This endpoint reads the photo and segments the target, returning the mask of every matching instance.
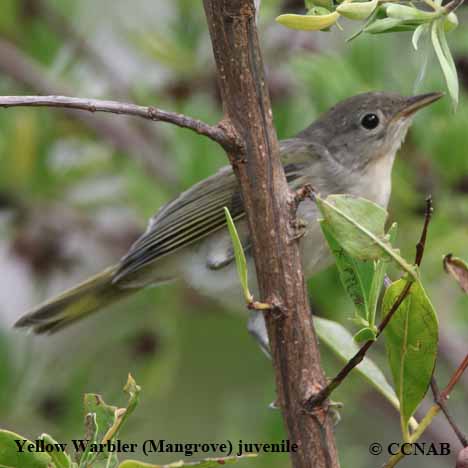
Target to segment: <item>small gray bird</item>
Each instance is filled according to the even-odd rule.
[[[253,260],[250,254],[249,234],[238,183],[230,167],[224,167],[212,176],[196,184],[160,209],[150,221],[147,230],[131,247],[128,253],[115,265],[36,308],[18,320],[16,327],[31,327],[35,333],[52,333],[147,286],[182,279],[202,293],[239,308],[244,306],[230,237],[227,230],[223,207],[228,207],[235,221],[248,261],[249,272],[254,273]],[[340,102],[295,137],[280,142],[281,158],[289,185],[295,190],[309,183],[321,194],[347,194],[364,197],[386,208],[391,192],[391,172],[396,153],[404,139],[415,112],[440,98],[442,93],[430,93],[407,98],[393,93],[373,92],[358,95]],[[313,201],[307,200],[299,205],[298,217],[305,222],[305,234],[299,241],[305,275],[309,277],[330,263],[331,257],[317,221],[318,211]],[[259,339],[263,348],[267,348],[267,339],[262,315],[253,313],[249,322],[249,330]],[[255,294],[257,290],[256,278],[252,276],[250,287]]]

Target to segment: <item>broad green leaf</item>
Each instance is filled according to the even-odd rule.
[[[339,17],[338,12],[334,12],[327,15],[320,15],[316,16],[308,15],[288,14],[284,14],[277,17],[276,21],[280,24],[291,29],[311,31],[323,30],[328,28],[335,24]]]
[[[150,464],[132,460],[123,461],[119,466],[119,468],[176,468],[188,466],[190,467],[205,468],[217,468],[225,464],[231,464],[245,459],[254,458],[258,455],[256,454],[247,454],[237,457],[231,457],[209,458],[193,462],[178,461],[169,464],[161,465]]]
[[[357,313],[365,320],[368,321],[369,313],[368,301],[374,273],[374,261],[360,261],[353,258],[340,246],[331,233],[327,223],[321,222],[321,227],[325,238],[334,257],[341,281],[348,295],[355,305]]]
[[[445,271],[451,275],[458,283],[464,292],[468,294],[468,264],[461,259],[454,257],[450,254],[449,254],[444,257],[443,263]]]
[[[383,208],[376,204],[363,198],[346,195],[330,195],[324,200],[317,194],[316,198],[317,204],[331,233],[338,243],[353,257],[359,260],[377,260],[388,257],[395,261],[403,270],[409,273],[416,279],[417,275],[416,269],[402,258],[397,250],[392,247],[384,231],[387,214]]]
[[[48,453],[49,454],[56,468],[71,468],[72,464],[70,456],[64,451],[55,449],[57,450]],[[52,446],[57,446],[58,442],[52,438],[49,434],[43,434],[38,438],[44,440],[44,443],[49,444]]]
[[[24,452],[19,452],[16,440],[21,442],[26,440],[25,447],[31,445],[35,446],[34,443],[15,433],[4,430],[0,430],[0,465],[9,468],[50,468],[52,459],[47,453],[37,452],[28,452],[26,448]]]
[[[438,340],[438,321],[435,311],[420,282],[414,281],[408,295],[395,313],[384,331],[386,347],[390,366],[395,386],[401,407],[400,413],[403,435],[406,440],[408,436],[407,426],[409,418],[413,415],[426,393],[433,373],[437,354]],[[382,305],[383,314],[387,314],[407,283],[404,278],[395,282],[386,290]]]
[[[248,274],[247,263],[242,245],[240,240],[233,220],[227,207],[224,207],[225,214],[228,228],[233,245],[234,252],[238,274],[239,278],[243,291],[246,302],[249,303],[253,301],[253,298],[249,290],[248,283]]]
[[[343,16],[349,19],[356,20],[364,20],[368,18],[374,11],[378,5],[378,0],[369,0],[371,1],[359,2],[344,2],[337,6],[336,11]]]
[[[444,20],[438,20],[433,22],[431,29],[431,38],[434,49],[443,73],[451,99],[455,108],[458,104],[459,88],[457,70],[447,43],[444,27]]]

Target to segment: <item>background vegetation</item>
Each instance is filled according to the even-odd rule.
[[[38,338],[11,331],[11,324],[28,308],[119,258],[145,226],[146,221],[163,202],[228,162],[220,150],[210,141],[168,125],[147,123],[115,116],[86,116],[83,122],[57,110],[13,109],[0,111],[0,363],[0,426],[33,439],[42,432],[52,433],[60,442],[82,437],[82,393],[98,392],[111,402],[126,401],[120,390],[129,370],[142,387],[141,403],[121,437],[131,443],[151,438],[185,442],[230,440],[275,441],[285,437],[280,414],[268,407],[275,397],[272,368],[246,332],[245,320],[179,284],[149,290],[58,335]],[[185,113],[214,123],[221,114],[208,35],[201,4],[185,0],[164,1],[84,0],[3,0],[0,15],[0,94],[35,94],[67,88],[72,95],[131,100]],[[426,194],[433,193],[436,211],[430,230],[423,271],[425,286],[439,314],[442,335],[437,370],[441,385],[466,351],[468,299],[442,270],[442,256],[450,252],[467,259],[468,219],[468,29],[461,27],[449,35],[463,86],[458,112],[454,114],[447,99],[419,114],[396,164],[390,214],[399,224],[398,243],[406,257],[411,257],[420,231]],[[278,13],[302,8],[302,2],[263,0],[260,27],[279,138],[293,135],[336,101],[361,91],[386,89],[407,94],[444,89],[444,81],[429,44],[425,44],[429,58],[428,72],[422,81],[417,79],[425,54],[413,53],[407,33],[361,37],[347,45],[344,40],[353,32],[305,33],[289,31],[272,21]],[[399,422],[396,412],[359,377],[349,378],[333,397],[345,404],[336,433],[343,466],[375,467],[385,459],[368,454],[369,443],[400,441]],[[353,306],[346,297],[333,267],[309,282],[315,313],[338,320],[352,330]],[[467,420],[466,394],[468,383],[465,377],[454,393],[449,405],[459,421]],[[459,446],[440,415],[428,433],[427,440],[450,441],[455,454]],[[402,466],[453,466],[450,457],[413,457],[402,462]],[[260,467],[285,466],[287,457],[267,454],[247,463]],[[124,126],[139,138],[103,134],[101,121]],[[321,352],[328,375],[340,365],[325,347]],[[370,356],[383,362],[383,346],[377,345]],[[468,19],[466,7],[458,13],[462,26]],[[147,459],[154,462],[179,458],[167,455]],[[167,173],[152,169],[159,160]]]

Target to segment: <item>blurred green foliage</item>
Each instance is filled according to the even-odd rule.
[[[227,163],[225,156],[213,143],[194,134],[163,124],[148,124],[128,119],[131,128],[142,128],[159,153],[175,166],[179,180],[171,190],[147,173],[132,155],[109,144],[98,131],[94,132],[57,110],[11,109],[0,111],[0,252],[8,252],[8,263],[0,259],[1,276],[7,281],[13,264],[22,267],[21,284],[0,287],[0,424],[31,439],[43,431],[72,439],[82,432],[81,394],[97,390],[111,402],[120,399],[120,383],[130,371],[145,390],[145,397],[125,429],[135,441],[151,438],[193,442],[226,440],[277,441],[285,437],[280,414],[267,406],[276,398],[271,365],[245,331],[245,318],[230,313],[178,284],[147,291],[55,337],[35,338],[10,331],[10,325],[23,311],[11,307],[11,295],[24,296],[29,306],[86,276],[123,254],[147,220],[167,199]],[[61,13],[115,73],[97,65],[71,36],[57,30],[34,0],[3,0],[0,15],[0,41],[15,45],[22,55],[40,64],[45,76],[66,84],[79,96],[116,98],[117,81],[123,81],[128,99],[188,114],[214,123],[222,115],[207,30],[201,5],[187,1],[47,1],[49,7]],[[423,267],[423,281],[439,315],[442,328],[452,344],[466,342],[468,299],[442,270],[442,257],[450,252],[465,259],[468,234],[468,115],[467,94],[464,88],[456,115],[446,99],[418,115],[396,163],[389,220],[399,223],[399,245],[405,258],[412,258],[421,227],[425,195],[432,192],[436,206]],[[415,87],[421,64],[406,36],[360,37],[345,45],[349,31],[323,34],[286,32],[272,19],[287,8],[281,1],[263,0],[260,29],[278,133],[281,138],[291,136],[340,99],[362,91],[384,89],[408,94],[443,89],[443,79],[432,55],[425,79]],[[373,467],[383,462],[384,457],[369,457],[368,443],[399,441],[398,414],[360,377],[353,375],[333,397],[345,404],[336,433],[341,457],[346,466]],[[354,307],[341,287],[337,271],[332,267],[309,282],[313,306],[318,315],[340,321],[354,334]],[[13,75],[10,62],[2,61],[0,68],[0,94],[34,94],[38,91]],[[463,7],[459,12],[461,26],[449,36],[457,59],[468,57],[467,11]],[[436,370],[442,385],[453,370],[453,350],[441,350]],[[460,385],[450,402],[454,414],[467,421],[466,388]],[[87,246],[69,260],[68,253],[84,230],[99,246],[88,254]],[[287,464],[287,456],[269,454],[247,463],[260,467],[279,467]],[[450,458],[415,457],[405,466],[453,466]],[[333,375],[340,363],[324,348],[321,353],[328,375]],[[377,363],[384,362],[384,348],[378,345],[371,354]],[[73,215],[61,217],[64,207]],[[118,219],[118,232],[111,232]]]

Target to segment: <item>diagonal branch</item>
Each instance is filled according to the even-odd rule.
[[[434,401],[438,404],[449,424],[463,447],[468,447],[468,439],[464,433],[460,429],[454,420],[449,412],[444,398],[441,397],[440,391],[435,377],[431,378],[431,389],[434,397]]]
[[[101,112],[141,117],[148,120],[166,122],[171,123],[182,128],[189,129],[199,134],[207,137],[219,144],[228,151],[240,150],[235,140],[229,136],[222,123],[213,126],[199,120],[178,113],[166,111],[150,106],[143,106],[115,101],[50,95],[52,96],[0,96],[0,107],[5,108],[22,106],[35,107],[54,107],[68,109],[81,110],[91,112]]]

